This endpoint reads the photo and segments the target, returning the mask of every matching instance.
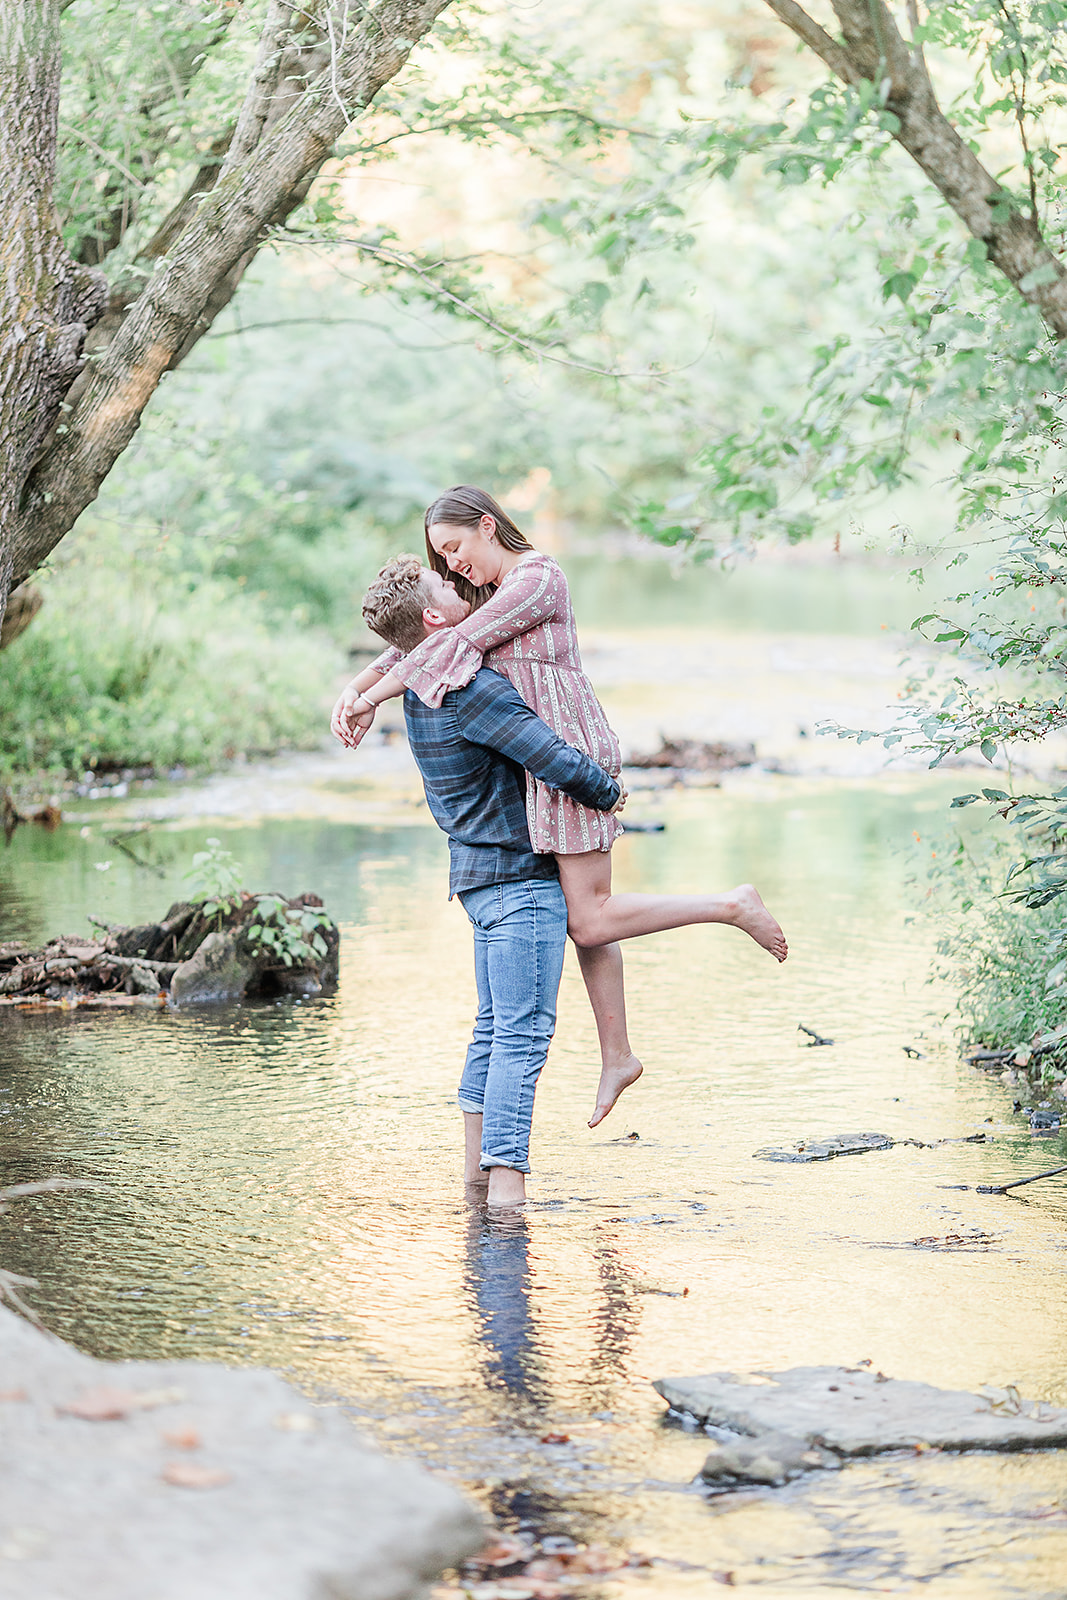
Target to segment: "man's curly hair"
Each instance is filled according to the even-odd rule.
[[[362,614],[369,628],[390,644],[407,653],[421,643],[424,636],[423,609],[434,604],[434,598],[426,586],[426,569],[419,557],[411,554],[402,554],[393,558],[383,567],[363,597]]]

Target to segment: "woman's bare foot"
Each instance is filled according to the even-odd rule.
[[[633,1053],[616,1060],[604,1062],[598,1086],[596,1108],[587,1125],[591,1128],[597,1126],[612,1110],[622,1092],[636,1082],[643,1072],[642,1064]]]
[[[788,945],[781,927],[768,910],[754,886],[750,884],[742,884],[729,893],[729,897],[735,904],[734,914],[728,919],[730,923],[748,934],[781,963],[788,957]]]

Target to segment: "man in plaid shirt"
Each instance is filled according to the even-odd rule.
[[[526,817],[525,771],[599,811],[620,809],[625,795],[618,782],[587,756],[558,738],[502,676],[483,666],[467,686],[447,692],[439,709],[425,706],[410,690],[403,696],[407,731],[431,812],[450,840],[450,895],[459,895],[473,927],[479,1008],[458,1094],[465,1125],[467,1183],[487,1182],[490,1207],[514,1207],[524,1201],[534,1094],[555,1027],[556,1005],[567,932],[567,912],[554,856],[532,851]],[[470,608],[450,583],[409,555],[390,561],[364,597],[363,614],[369,626],[391,645],[408,652],[427,635],[463,620]],[[334,731],[350,745],[357,745],[374,711],[373,688],[335,710]]]

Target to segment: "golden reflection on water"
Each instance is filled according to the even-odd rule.
[[[940,814],[942,790],[914,782],[878,787],[782,780],[644,799],[634,807],[666,818],[664,835],[629,835],[615,851],[618,887],[663,890],[755,879],[786,926],[794,954],[782,970],[732,930],[697,928],[632,943],[627,953],[632,1037],[649,1070],[597,1132],[585,1128],[595,1082],[594,1030],[573,960],[565,972],[557,1040],[538,1096],[531,1209],[520,1227],[502,1232],[465,1208],[457,1183],[459,1126],[453,1095],[473,1009],[469,924],[444,894],[444,848],[433,831],[281,822],[227,837],[256,882],[319,888],[345,925],[341,990],[327,1002],[175,1016],[5,1015],[0,1141],[9,1181],[62,1172],[99,1179],[99,1192],[44,1196],[5,1219],[3,1265],[41,1279],[35,1302],[54,1331],[107,1356],[186,1355],[280,1366],[309,1388],[341,1397],[376,1435],[475,1486],[499,1515],[650,1551],[699,1569],[657,1568],[605,1592],[706,1593],[709,1570],[784,1596],[866,1588],[951,1596],[1064,1593],[1065,1457],[894,1460],[860,1465],[780,1491],[708,1500],[686,1486],[703,1459],[702,1436],[665,1426],[649,1380],[662,1374],[868,1360],[886,1372],[949,1386],[1016,1383],[1024,1393],[1064,1403],[1064,1190],[1050,1183],[1014,1199],[977,1196],[972,1185],[1056,1164],[1058,1141],[1035,1144],[1012,1116],[1005,1087],[964,1069],[932,1020],[949,1000],[929,979],[934,933],[909,919],[904,879],[916,866],[899,844]],[[76,925],[101,889],[81,843],[70,833],[48,843],[20,834],[4,869],[22,926]],[[754,1150],[811,1135],[870,1130],[926,1141],[988,1133],[990,1144],[909,1147],[806,1166],[754,1161]],[[835,1038],[832,1049],[803,1049],[798,1022]],[[130,876],[128,918],[141,914],[145,885]],[[972,1234],[975,1242],[937,1250],[917,1241]],[[568,1433],[568,1445],[542,1445],[545,1432]]]

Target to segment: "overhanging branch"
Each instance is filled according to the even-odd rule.
[[[826,63],[834,75],[849,86],[870,83],[895,121],[891,136],[908,152],[1022,297],[1040,312],[1058,340],[1067,340],[1067,273],[1042,236],[1037,218],[1026,215],[986,168],[941,111],[921,51],[903,39],[884,0],[831,0],[844,38],[836,42],[795,0],[764,0],[769,9]]]

